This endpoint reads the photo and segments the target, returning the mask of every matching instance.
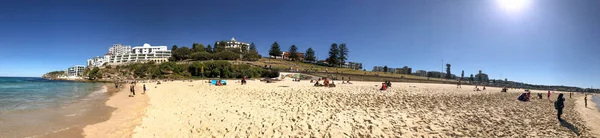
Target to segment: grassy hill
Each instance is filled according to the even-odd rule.
[[[325,77],[331,77],[339,79],[343,77],[346,78],[350,77],[352,80],[363,81],[384,81],[386,80],[398,82],[413,82],[436,83],[457,83],[457,80],[449,80],[437,78],[431,78],[425,77],[406,74],[395,74],[380,72],[375,72],[359,70],[355,70],[347,68],[332,67],[322,66],[314,64],[309,63],[295,62],[285,60],[277,59],[272,59],[264,58],[257,61],[249,62],[243,61],[243,63],[249,64],[257,66],[264,67],[265,65],[270,66],[273,68],[278,68],[284,71],[290,71],[290,69],[296,70],[300,71],[300,72],[316,76]]]

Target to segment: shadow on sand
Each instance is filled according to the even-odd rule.
[[[564,120],[560,120],[560,125],[564,127],[566,127],[570,130],[574,132],[578,137],[579,135],[580,137],[581,133],[577,127],[576,127],[572,124],[563,119]]]

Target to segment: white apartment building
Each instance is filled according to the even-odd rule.
[[[110,49],[109,47],[109,54],[120,55],[129,53],[131,50],[132,49],[130,45],[114,44],[113,45]]]
[[[67,74],[67,76],[72,77],[79,77],[84,74],[83,73],[85,68],[85,66],[81,65],[76,65],[72,67],[70,67],[66,70]]]
[[[128,49],[127,46],[121,46],[120,44],[114,45],[109,52],[110,53],[105,55],[105,61],[111,64],[117,64],[135,62],[144,62],[153,61],[159,63],[163,62],[167,62],[169,57],[171,57],[171,50],[168,50],[167,46],[152,46],[146,42],[144,45],[131,48],[129,51],[122,51],[120,50]]]
[[[225,41],[226,45],[225,44],[225,48],[240,48],[245,45],[248,51],[249,49],[249,45],[248,43],[236,41],[235,38],[233,38],[229,41]],[[220,41],[217,41],[219,42],[215,42],[218,44],[220,44]]]
[[[87,60],[87,67],[98,67],[102,66],[105,62],[104,58],[99,56],[92,58]]]

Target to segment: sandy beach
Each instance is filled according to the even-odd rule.
[[[588,125],[592,131],[591,132],[594,136],[599,137],[600,137],[600,116],[598,115],[600,112],[597,107],[597,103],[594,102],[590,99],[592,99],[592,95],[588,95],[588,99],[587,103],[588,103],[587,107],[585,107],[583,96],[584,95],[580,95],[579,97],[578,95],[576,102],[575,101],[576,106],[576,110],[580,113],[581,117],[586,123],[587,127]]]
[[[106,105],[110,107],[117,108],[111,114],[109,119],[106,121],[87,126],[83,128],[83,136],[87,137],[98,138],[126,138],[131,136],[136,125],[139,125],[143,116],[145,113],[145,108],[148,102],[148,97],[140,93],[143,91],[142,85],[138,84],[136,87],[136,97],[127,97],[131,94],[129,91],[129,85],[125,85],[124,88],[119,90],[115,93],[106,101]],[[109,87],[114,87],[114,85],[109,85]]]
[[[473,91],[474,86],[463,86],[457,89],[455,85],[440,84],[394,83],[393,87],[386,91],[379,91],[380,82],[354,82],[354,84],[339,84],[334,88],[314,87],[307,81],[300,82],[286,81],[271,83],[250,80],[247,85],[242,85],[236,80],[228,80],[228,86],[211,86],[205,81],[184,82],[180,81],[168,82],[159,85],[146,83],[149,90],[145,96],[127,97],[128,91],[121,91],[107,102],[109,106],[118,108],[108,121],[88,126],[84,129],[86,137],[133,137],[137,138],[158,137],[285,137],[291,136],[338,137],[490,137],[578,137],[597,137],[598,126],[592,126],[600,113],[594,111],[590,104],[581,115],[579,93],[570,99],[567,93],[562,124],[557,120],[553,102],[559,94],[553,93],[549,101],[544,91],[532,91],[532,95],[544,92],[544,99],[533,99],[529,102],[520,102],[515,99],[523,90],[511,90],[507,93],[500,93],[500,88],[488,88],[484,91]]]

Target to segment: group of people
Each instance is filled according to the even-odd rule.
[[[130,97],[134,97],[135,95],[135,90],[136,82],[131,82],[130,87],[130,93],[132,93],[128,96]],[[147,89],[146,88],[145,84],[143,84],[143,90],[142,94],[145,94]]]
[[[532,93],[528,90],[524,90],[526,91],[520,95],[517,99],[520,101],[527,102],[525,101],[530,101],[530,97],[531,97],[530,93]],[[537,95],[540,96],[540,94]]]
[[[557,111],[557,118],[559,121],[563,121],[561,117],[565,105],[564,101],[565,102],[564,94],[562,93],[560,93],[557,98],[554,102],[554,106]],[[528,90],[525,90],[525,92],[521,94],[518,98],[519,101],[529,101],[530,99],[530,93],[532,93]],[[585,95],[584,98],[584,106],[587,107],[587,95]],[[537,93],[538,99],[542,99],[543,95],[542,93]],[[550,99],[551,93],[549,90],[547,93],[547,98]],[[572,93],[569,93],[570,98],[572,98]]]
[[[479,91],[486,90],[486,88],[484,85],[482,89],[478,89],[480,88],[476,85],[476,88],[475,86],[474,91]]]
[[[331,82],[330,84],[330,82],[327,78],[323,77],[324,78],[319,78],[314,85],[314,86],[318,86],[331,87],[336,87],[335,83],[332,79]],[[322,80],[324,81],[323,84],[318,83]],[[313,80],[310,81],[313,82]]]

